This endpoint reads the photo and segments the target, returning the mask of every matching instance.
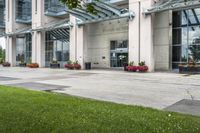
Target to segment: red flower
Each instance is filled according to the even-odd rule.
[[[66,63],[65,68],[70,69],[74,69],[74,65],[72,64],[67,64]]]
[[[138,66],[138,70],[141,72],[147,72],[148,70],[148,66]]]
[[[127,66],[128,71],[136,72],[138,69],[138,67],[136,66]]]

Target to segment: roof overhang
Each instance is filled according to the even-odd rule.
[[[32,28],[30,27],[25,27],[25,28],[17,30],[14,32],[6,33],[5,36],[11,36],[24,34],[31,33],[32,32]]]
[[[61,20],[55,23],[50,23],[45,25],[41,27],[38,27],[32,30],[33,31],[50,31],[58,29],[69,28],[73,27],[73,24],[71,22],[70,23],[68,19],[64,19],[66,20]]]
[[[86,5],[82,5],[84,6],[82,8],[68,9],[67,12],[68,12],[77,18],[78,18],[77,25],[83,25],[85,24],[99,22],[109,20],[124,18],[133,19],[135,15],[134,12],[130,11],[127,9],[119,9],[119,7],[112,5],[114,4],[110,4],[107,2],[102,2],[101,0],[95,1],[97,0],[89,0],[89,2],[85,4],[92,4],[97,12],[96,13],[96,14],[89,13],[87,10]]]
[[[200,7],[200,0],[160,0],[160,1],[156,3],[153,7],[150,8],[145,10],[144,13],[144,14],[148,15],[149,14],[160,12],[171,10],[182,10],[194,8]]]

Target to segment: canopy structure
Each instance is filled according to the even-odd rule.
[[[5,33],[4,32],[0,32],[0,37],[4,37],[5,35]]]
[[[74,25],[72,24],[67,20],[62,20],[56,23],[50,23],[42,27],[39,27],[35,29],[32,29],[32,27],[26,27],[22,29],[16,30],[15,32],[4,34],[3,33],[1,34],[0,32],[0,36],[11,36],[18,35],[22,34],[31,33],[34,31],[51,31],[52,35],[53,35],[57,38],[69,38],[69,30],[65,30],[70,28]]]
[[[170,10],[180,10],[189,9],[193,8],[200,7],[200,0],[161,0],[159,1],[151,8],[144,11],[144,14],[148,15],[149,14],[159,12]]]
[[[36,29],[33,29],[33,31],[50,31],[58,29],[69,28],[73,27],[73,24],[71,22],[70,23],[68,19],[63,19],[65,20],[56,21],[56,24],[55,22],[49,23],[41,27],[37,27]]]
[[[14,32],[8,33],[4,35],[6,36],[11,36],[18,35],[22,34],[31,33],[32,31],[31,27],[25,27],[25,28],[17,30]]]
[[[122,18],[126,18],[133,19],[135,15],[133,15],[135,14],[127,9],[119,9],[119,8],[112,5],[108,3],[104,2],[103,2],[100,0],[98,1],[90,0],[90,2],[88,3],[92,4],[97,12],[96,14],[89,13],[86,8],[87,7],[83,5],[83,8],[78,8],[70,10],[71,9],[69,9],[66,11],[73,15],[79,19],[77,22],[78,25],[82,25],[84,24],[98,22],[108,20],[118,19]],[[88,4],[87,2],[86,4]]]
[[[55,23],[50,23],[42,27],[38,27],[38,28],[32,30],[32,31],[36,31],[40,32],[41,31],[45,31],[50,32],[51,35],[55,37],[55,38],[59,40],[65,38],[63,41],[65,41],[69,42],[70,32],[69,34],[69,30],[72,26],[73,28],[73,24],[68,21],[70,20],[64,19],[66,20],[62,20]]]

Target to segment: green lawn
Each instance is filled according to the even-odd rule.
[[[39,92],[10,87],[0,86],[0,133],[8,132],[9,133],[48,133],[52,132],[59,133],[69,132],[78,133],[88,133],[92,132],[105,133],[150,133],[163,132],[168,133],[172,132],[177,133],[200,133],[200,117],[196,117],[187,115],[183,115],[175,113],[165,112],[152,109],[135,106],[129,106],[105,102],[91,100],[75,97],[57,94],[46,93],[44,92]]]

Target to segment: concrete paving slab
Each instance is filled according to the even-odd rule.
[[[27,82],[25,83],[11,84],[8,86],[20,87],[27,88],[35,90],[44,91],[50,91],[57,90],[61,90],[65,88],[69,88],[71,86],[67,86],[55,85],[49,84],[37,83],[31,82]]]
[[[0,81],[8,81],[15,80],[19,80],[19,78],[15,78],[9,77],[0,76]]]
[[[179,101],[176,103],[164,109],[165,110],[169,111],[178,112],[186,114],[196,115],[200,116],[200,100],[194,100],[184,99],[180,101]]]

